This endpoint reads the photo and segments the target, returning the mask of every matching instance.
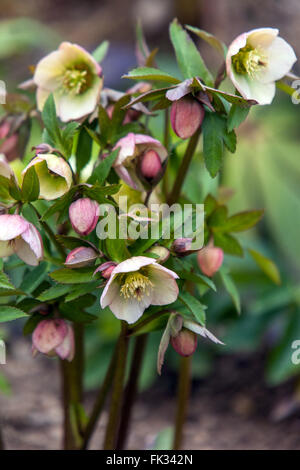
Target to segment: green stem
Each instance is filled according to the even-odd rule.
[[[177,201],[180,195],[183,184],[193,156],[196,149],[199,137],[201,132],[201,128],[200,127],[190,139],[187,147],[180,167],[177,173],[177,176],[172,190],[170,194],[167,199],[169,205],[171,205]]]
[[[128,336],[131,336],[138,332],[140,330],[149,323],[153,321],[157,318],[163,314],[168,313],[172,313],[172,310],[165,309],[158,312],[156,312],[149,316],[145,319],[141,321],[135,326],[129,329],[128,332]]]
[[[39,212],[35,207],[34,205],[30,204],[36,213],[39,219],[40,224],[41,224],[45,231],[48,235],[50,239],[53,243],[64,260],[65,260],[66,256],[66,253],[64,247],[60,244],[56,238],[56,237],[50,226],[44,221],[41,220],[42,218],[41,214]]]
[[[62,390],[64,417],[64,432],[63,445],[65,450],[77,449],[81,447],[82,441],[82,430],[79,407],[81,406],[83,391],[84,348],[83,345],[83,338],[84,332],[82,324],[74,324],[75,348],[75,354],[74,358],[70,363],[66,360],[60,360],[62,383]]]
[[[3,439],[1,427],[0,430],[0,450],[4,450],[5,448]]]
[[[173,446],[173,450],[180,450],[182,446],[183,434],[183,430],[185,422],[187,412],[189,396],[190,392],[190,372],[192,355],[188,357],[180,357],[180,366],[178,386],[177,399],[177,405],[175,421],[175,428]]]
[[[130,368],[129,380],[125,391],[121,415],[121,418],[119,430],[116,447],[117,450],[123,450],[126,444],[126,441],[128,437],[134,402],[137,394],[138,388],[138,382],[140,374],[145,351],[148,335],[144,334],[145,335],[138,336],[135,341],[135,346],[132,358],[131,369]]]
[[[121,323],[121,331],[117,347],[117,359],[113,383],[113,387],[108,422],[104,442],[104,450],[115,450],[116,438],[119,425],[120,414],[122,403],[123,388],[125,375],[126,363],[128,346],[127,325],[123,320]]]
[[[87,425],[84,432],[84,436],[83,440],[82,449],[83,450],[87,449],[90,439],[94,431],[96,425],[99,419],[104,407],[108,393],[110,389],[113,380],[116,362],[116,349],[112,357],[104,379],[104,381],[97,397],[94,405]]]

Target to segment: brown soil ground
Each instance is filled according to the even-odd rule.
[[[263,380],[263,357],[247,358],[225,356],[218,360],[213,374],[204,381],[194,383],[185,436],[185,449],[300,449],[300,414],[295,413],[290,417],[280,422],[275,422],[270,417],[280,402],[290,396],[292,389],[292,383],[273,389],[267,388]],[[7,365],[2,367],[12,386],[13,393],[10,397],[0,396],[0,410],[5,438],[5,444],[7,449],[56,449],[60,447],[62,418],[59,397],[59,382],[57,374],[57,362],[40,356],[33,360],[31,356],[29,343],[22,341],[15,343],[13,352],[8,355]],[[135,408],[128,449],[144,449],[151,448],[158,432],[170,425],[174,413],[175,399],[174,395],[175,379],[171,374],[165,374],[152,388],[141,394]],[[103,437],[103,431],[107,416],[105,411],[90,446],[95,449],[101,448]],[[93,394],[88,394],[87,405],[92,402]]]

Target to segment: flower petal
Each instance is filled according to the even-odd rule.
[[[144,295],[142,299],[140,300],[133,298],[129,299],[125,299],[119,294],[114,297],[109,307],[114,314],[118,319],[123,320],[130,324],[134,323],[142,316],[145,309],[148,308],[151,303],[151,296]]]
[[[68,332],[67,324],[64,320],[58,319],[51,319],[47,320],[44,320],[39,323],[35,329],[32,336],[33,346],[39,351],[46,354],[50,352],[54,349],[58,347],[63,341]]]
[[[148,276],[151,281],[154,285],[153,289],[151,293],[151,305],[166,305],[175,302],[178,296],[179,291],[178,286],[175,279],[178,278],[177,274],[157,264],[155,264],[150,267]]]
[[[276,37],[270,46],[268,50],[268,65],[259,78],[262,83],[266,83],[278,80],[285,76],[291,69],[293,65],[297,60],[297,58],[293,49],[285,40],[280,37]]]
[[[66,335],[63,341],[59,346],[55,348],[55,351],[61,359],[71,361],[73,360],[75,352],[75,348],[74,333],[72,328],[68,323],[67,328],[68,330]]]
[[[0,215],[0,240],[5,241],[12,240],[19,236],[28,228],[29,224],[24,218],[16,214],[14,215],[7,214],[3,214],[5,215]]]
[[[186,328],[193,332],[211,340],[212,341],[218,344],[225,344],[222,342],[217,338],[208,330],[204,327],[201,326],[195,322],[188,320],[184,320],[183,325]]]
[[[14,254],[14,249],[13,244],[6,241],[0,241],[0,258],[2,258],[10,256],[13,254]]]
[[[40,234],[33,224],[29,224],[28,228],[21,236],[21,237],[27,245],[28,249],[22,245],[20,248],[21,250],[21,254],[18,249],[18,244],[16,244],[16,252],[21,259],[29,264],[31,264],[29,261],[35,262],[33,265],[37,265],[39,261],[43,258],[43,246],[42,239]],[[21,242],[21,239],[16,240],[20,242]],[[30,252],[32,253],[30,256]]]

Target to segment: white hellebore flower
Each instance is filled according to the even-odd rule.
[[[166,305],[174,302],[178,296],[178,287],[175,281],[178,277],[176,273],[158,264],[155,259],[141,256],[137,256],[126,260],[117,265],[112,272],[101,297],[100,303],[102,308],[109,306],[111,310],[118,319],[124,320],[131,324],[137,321],[142,315],[145,309],[152,305]]]
[[[21,216],[17,215],[3,214],[5,215],[0,215],[0,258],[1,258],[15,254],[26,263],[36,267],[43,256],[43,246],[41,237],[37,229],[30,223]]]
[[[57,114],[63,122],[79,119],[91,113],[95,110],[99,97],[103,82],[101,77],[102,70],[100,66],[90,54],[78,45],[63,41],[57,50],[44,57],[37,65],[34,76],[34,81],[37,86],[37,101],[39,110],[43,109],[44,104],[50,93],[53,93],[56,106]]]
[[[250,99],[255,100],[261,105],[270,104],[274,98],[276,89],[275,82],[285,76],[290,70],[297,59],[293,49],[285,40],[278,36],[279,30],[272,28],[258,28],[242,34],[235,39],[229,47],[226,59],[226,63],[227,73],[236,88],[245,99]]]

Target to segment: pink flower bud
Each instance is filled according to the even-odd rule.
[[[35,153],[38,154],[49,154],[53,153],[54,149],[49,144],[45,143],[42,143],[36,146],[32,147],[32,150],[35,150]]]
[[[65,264],[66,267],[73,268],[78,268],[91,265],[97,258],[98,256],[97,252],[92,248],[90,247],[82,246],[74,249],[69,253],[64,264]]]
[[[171,337],[171,343],[176,352],[182,356],[186,357],[192,355],[195,351],[197,347],[197,335],[193,332],[184,328],[174,337]]]
[[[140,168],[141,176],[147,180],[152,181],[152,180],[156,180],[160,175],[162,171],[162,165],[161,160],[158,154],[155,150],[147,150],[141,157]]]
[[[200,250],[197,255],[198,264],[200,268],[205,275],[210,277],[214,275],[218,271],[222,264],[224,255],[223,251],[221,248],[213,246],[207,246]]]
[[[117,263],[110,261],[109,261],[102,264],[95,270],[94,274],[95,274],[99,271],[104,279],[109,279],[113,270],[114,270],[117,265]]]
[[[197,100],[190,97],[184,97],[172,103],[170,117],[172,127],[177,136],[182,139],[186,139],[191,137],[201,125],[204,118],[205,111],[203,107]]]
[[[70,362],[73,360],[75,352],[75,345],[74,332],[72,326],[69,324],[67,324],[67,333],[63,341],[55,350],[56,354],[62,359],[64,360],[68,360]]]
[[[97,224],[99,216],[98,211],[98,206],[97,202],[88,198],[81,198],[71,204],[69,208],[69,215],[70,221],[74,230],[80,235],[85,236],[89,234],[93,231]]]
[[[8,134],[10,130],[10,125],[8,121],[6,120],[5,120],[1,122],[0,127],[0,139],[4,139]]]
[[[172,245],[172,250],[179,256],[184,256],[189,254],[194,250],[191,250],[191,246],[193,239],[191,238],[179,238],[175,240],[174,241]]]

